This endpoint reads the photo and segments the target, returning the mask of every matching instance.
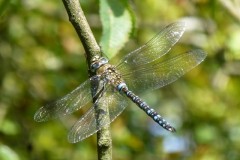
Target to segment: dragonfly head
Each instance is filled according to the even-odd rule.
[[[95,56],[92,61],[91,64],[90,68],[92,72],[96,72],[97,68],[98,69],[103,65],[108,63],[108,59],[104,57],[96,56]]]

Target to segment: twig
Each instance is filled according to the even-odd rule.
[[[88,64],[88,67],[90,67],[92,58],[97,55],[101,54],[100,48],[97,43],[94,37],[87,21],[81,8],[79,0],[62,0],[67,11],[69,18],[70,21],[74,27],[83,45],[86,52],[86,56]],[[98,157],[99,160],[108,160],[112,159],[112,142],[110,134],[109,127],[104,127],[104,128],[100,130],[97,134]],[[89,73],[91,77],[95,73],[91,73],[89,69]]]
[[[88,23],[82,10],[80,5],[79,0],[63,0],[64,5],[67,11],[69,18],[70,21],[74,27],[83,45],[86,52],[87,62],[88,60],[88,66],[90,66],[90,62],[94,55],[100,55],[100,48],[97,43],[93,35]]]

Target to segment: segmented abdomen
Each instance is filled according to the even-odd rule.
[[[167,130],[173,132],[175,132],[176,131],[174,127],[173,127],[164,119],[153,109],[148,106],[147,103],[142,100],[132,92],[130,90],[129,91],[127,87],[123,87],[122,89],[121,87],[121,92],[122,92],[136,104],[140,108],[149,116],[162,127]]]

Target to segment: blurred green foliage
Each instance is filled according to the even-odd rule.
[[[184,0],[154,0],[136,1],[128,1],[134,18],[129,20],[136,20],[136,28],[134,33],[122,50],[119,56],[121,56],[145,43],[162,28],[168,24],[183,18],[188,22],[188,30],[178,44],[173,49],[173,54],[197,47],[203,48],[208,54],[207,59],[201,64],[176,82],[161,89],[140,95],[178,129],[176,134],[169,133],[163,130],[134,105],[128,107],[111,125],[113,144],[113,159],[134,160],[149,159],[182,159],[223,160],[227,159],[236,160],[240,159],[240,97],[240,28],[239,24],[240,18],[240,2],[236,0],[194,0],[190,1]],[[68,144],[66,136],[71,124],[83,114],[77,113],[60,120],[51,121],[46,123],[38,123],[33,121],[33,115],[39,107],[64,95],[72,90],[81,83],[88,78],[87,67],[83,48],[79,39],[68,19],[65,9],[61,1],[36,0],[32,1],[11,0],[7,1],[1,0],[0,5],[0,133],[0,159],[9,159],[13,160],[26,159],[97,159],[95,135],[77,144]],[[80,2],[95,36],[98,42],[101,38],[102,26],[100,22],[99,5],[98,1],[90,0],[81,0]]]

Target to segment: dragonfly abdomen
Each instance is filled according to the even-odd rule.
[[[173,132],[175,132],[176,131],[174,127],[173,127],[153,109],[149,107],[149,105],[141,99],[126,87],[122,87],[121,90],[122,94],[123,93],[129,98],[140,108],[149,116],[162,127],[167,130]]]

